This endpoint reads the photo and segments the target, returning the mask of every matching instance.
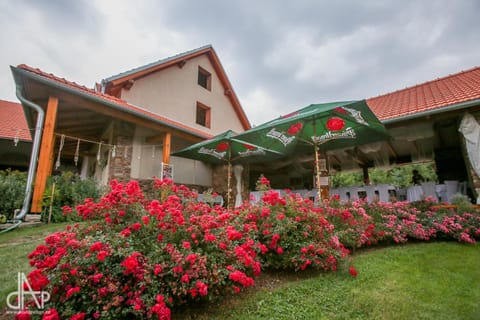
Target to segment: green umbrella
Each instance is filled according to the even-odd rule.
[[[389,135],[383,125],[369,108],[365,100],[357,101],[337,102],[321,104],[313,104],[287,115],[258,126],[234,137],[235,140],[247,143],[253,143],[264,148],[282,153],[305,152],[305,147],[311,145],[314,149],[318,192],[321,200],[320,187],[319,152],[332,149],[343,148],[371,143],[389,138]]]
[[[215,164],[228,164],[227,191],[227,205],[229,208],[230,200],[230,185],[231,165],[234,164],[268,161],[285,155],[282,151],[268,149],[249,142],[239,141],[233,138],[238,134],[231,130],[229,130],[212,138],[195,144],[181,150],[172,153],[172,156],[177,156]]]

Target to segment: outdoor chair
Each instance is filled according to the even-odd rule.
[[[387,184],[381,184],[377,186],[377,188],[379,195],[379,201],[382,202],[389,202],[390,200],[390,196],[389,191],[391,188],[391,186]]]
[[[375,186],[367,185],[363,188],[365,188],[365,190],[368,202],[370,203],[378,200],[378,199],[377,195],[375,191],[376,191],[376,187]]]
[[[349,198],[347,194],[348,189],[344,187],[340,187],[336,189],[340,198],[340,201],[346,202],[350,199]]]
[[[223,206],[224,202],[224,200],[222,196],[220,195],[214,196],[216,197],[210,196],[206,196],[203,194],[198,194],[197,201],[200,202],[204,202],[212,206],[218,205]]]
[[[213,198],[213,205],[217,205],[222,206],[224,205],[224,200],[222,196],[221,195],[217,195],[217,196]]]
[[[351,187],[349,188],[350,194],[350,199],[351,201],[355,201],[359,199],[361,197],[359,196],[360,188],[358,187]]]

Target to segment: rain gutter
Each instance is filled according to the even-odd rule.
[[[406,115],[394,118],[392,118],[381,121],[384,124],[389,124],[409,120],[441,113],[463,109],[476,105],[480,105],[480,99],[476,99],[465,102],[454,104],[444,107],[411,114]]]
[[[176,129],[183,132],[199,138],[206,139],[210,137],[186,130],[183,128],[174,125],[168,122],[153,118],[140,112],[133,110],[128,109],[117,104],[113,102],[101,98],[89,93],[74,89],[67,85],[62,84],[31,72],[27,70],[22,69],[13,67],[14,71],[39,82],[45,84],[50,85],[57,89],[65,91],[72,94],[78,95],[82,97],[90,100],[107,106],[122,112],[131,114],[138,117],[172,128]],[[138,109],[140,107],[134,106]]]
[[[31,108],[38,112],[38,114],[34,138],[27,179],[26,186],[25,196],[22,208],[19,213],[14,215],[14,220],[22,220],[29,211],[32,196],[33,182],[36,171],[41,140],[42,136],[43,124],[45,114],[43,109],[38,105],[28,100],[21,94],[22,88],[18,83],[16,86],[16,94],[17,98],[21,101],[23,105]]]

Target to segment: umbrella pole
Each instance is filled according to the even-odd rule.
[[[318,191],[318,195],[319,203],[323,202],[322,201],[321,188],[320,179],[320,175],[319,154],[319,150],[318,143],[316,139],[314,139],[315,162],[316,174],[316,186]],[[315,119],[313,123],[314,132],[314,136],[317,137],[317,133]]]
[[[231,183],[231,164],[229,160],[228,164],[227,173],[227,209],[230,209],[230,199],[231,191],[230,187]]]
[[[316,185],[318,192],[318,197],[320,204],[322,201],[321,188],[320,179],[321,175],[320,175],[319,156],[319,152],[318,145],[316,144],[314,145],[315,153],[315,157],[316,175]]]

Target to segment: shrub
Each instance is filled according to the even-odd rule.
[[[195,201],[198,195],[185,187],[173,184],[171,180],[154,180],[158,199],[146,199],[138,183],[134,181],[124,184],[111,180],[110,192],[97,201],[87,199],[75,209],[77,215],[87,222],[49,236],[29,255],[30,263],[35,268],[28,276],[34,290],[44,290],[52,294],[46,305],[48,314],[71,319],[146,319],[151,318],[170,319],[171,310],[187,303],[213,299],[224,294],[235,293],[253,285],[262,268],[303,270],[309,267],[333,272],[350,251],[345,247],[354,248],[365,247],[381,241],[405,242],[410,239],[427,240],[438,237],[472,243],[480,238],[480,216],[470,213],[420,211],[406,202],[388,203],[359,201],[351,203],[341,203],[335,198],[326,200],[319,206],[308,200],[289,194],[283,197],[273,190],[264,191],[261,202],[255,206],[249,203],[232,210]],[[71,208],[65,207],[66,216],[76,215]],[[357,271],[350,264],[349,271],[352,276],[357,276]]]
[[[277,191],[269,190],[263,194],[260,205],[252,206],[247,204],[241,208],[241,215],[246,223],[253,223],[256,227],[259,241],[269,248],[263,252],[262,259],[265,267],[276,269],[287,269],[304,270],[308,267],[327,271],[336,270],[338,260],[346,256],[348,252],[338,238],[334,231],[334,226],[326,219],[324,208],[314,206],[312,201],[303,199],[288,193],[285,197],[281,197]]]
[[[62,172],[61,176],[53,176],[49,177],[46,188],[43,195],[43,201],[42,220],[47,222],[50,211],[50,204],[52,204],[52,209],[51,222],[79,221],[78,217],[71,215],[64,215],[63,210],[64,206],[74,207],[78,204],[82,203],[85,199],[90,198],[94,200],[98,199],[102,190],[92,178],[85,179],[81,179],[79,175],[71,172]],[[55,189],[53,195],[53,204],[52,201],[52,190],[55,183]]]
[[[0,171],[0,194],[2,195],[0,198],[0,214],[6,215],[7,219],[12,219],[14,215],[15,210],[22,208],[23,202],[25,195],[27,175],[25,172],[7,170],[5,171]]]
[[[206,204],[190,201],[195,195],[164,180],[157,183],[161,200],[146,200],[137,183],[133,181],[125,185],[111,181],[111,192],[101,198],[98,204],[88,199],[84,204],[77,206],[77,212],[83,219],[102,218],[95,223],[52,235],[46,239],[46,245],[40,246],[29,256],[32,265],[37,268],[35,272],[44,278],[48,276],[48,281],[43,281],[44,289],[54,294],[48,304],[63,318],[71,317],[83,311],[87,318],[100,316],[104,318],[120,319],[157,317],[169,318],[171,308],[187,302],[214,297],[229,292],[237,292],[254,284],[253,276],[259,275],[261,268],[258,255],[264,248],[256,239],[255,227],[238,223],[238,215],[219,206],[212,208]]]

